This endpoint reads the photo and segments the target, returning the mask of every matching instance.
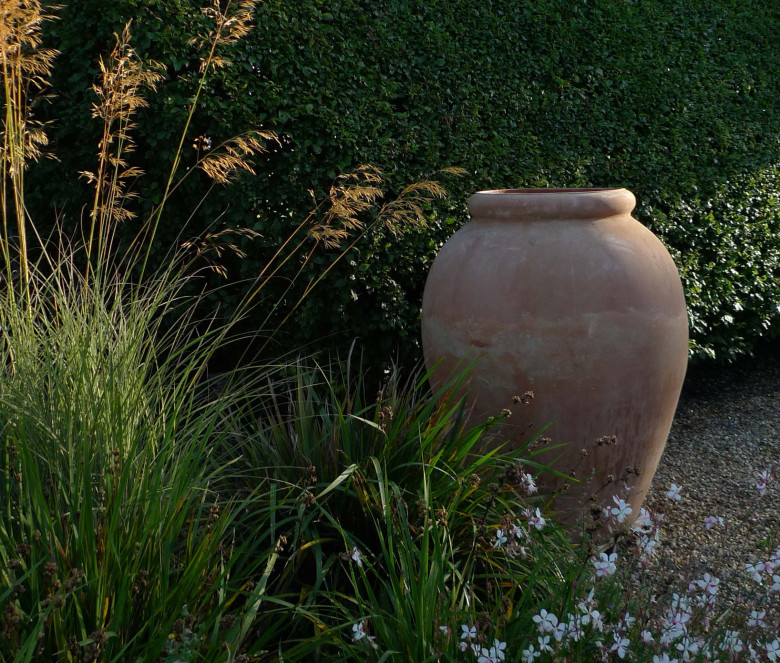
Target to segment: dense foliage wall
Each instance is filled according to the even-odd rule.
[[[426,271],[439,245],[465,220],[465,201],[471,192],[484,188],[624,186],[636,193],[638,218],[663,238],[680,267],[689,304],[694,354],[727,358],[746,351],[780,319],[780,101],[780,4],[722,0],[535,0],[331,0],[269,0],[258,5],[256,30],[232,49],[233,67],[221,71],[209,88],[189,134],[185,161],[196,157],[190,143],[201,134],[216,142],[253,125],[275,130],[284,138],[258,165],[259,174],[227,190],[213,190],[184,227],[209,185],[205,178],[191,177],[167,213],[161,249],[203,229],[217,218],[219,226],[256,228],[264,237],[244,247],[250,256],[230,266],[233,280],[255,275],[278,244],[311,207],[311,193],[325,192],[335,176],[369,161],[384,170],[394,190],[447,166],[465,167],[468,176],[446,181],[452,199],[430,210],[430,227],[397,236],[378,230],[351,251],[304,304],[280,340],[287,349],[326,335],[341,347],[358,335],[374,360],[413,358],[418,351],[418,313]],[[139,52],[167,64],[167,79],[138,125],[139,158],[149,175],[139,185],[148,204],[158,198],[195,83],[199,55],[187,41],[209,25],[194,0],[83,0],[67,2],[49,31],[52,45],[60,48],[54,99],[44,111],[59,119],[51,134],[61,163],[38,165],[35,214],[51,216],[51,206],[68,222],[76,225],[87,188],[66,174],[91,167],[98,129],[89,117],[98,54],[109,49],[112,34],[130,17]],[[302,274],[302,284],[330,263],[336,253],[319,250]],[[218,297],[228,310],[241,290],[238,286]],[[281,295],[288,282],[281,281],[259,308]]]

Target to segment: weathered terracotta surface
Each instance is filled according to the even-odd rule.
[[[479,191],[468,201],[472,219],[443,246],[431,269],[425,288],[422,312],[422,341],[428,367],[442,361],[432,379],[436,386],[473,357],[478,359],[470,377],[469,396],[474,424],[507,408],[513,412],[500,431],[514,445],[522,444],[548,424],[543,435],[564,446],[542,453],[537,459],[567,474],[573,470],[581,481],[556,500],[555,507],[564,522],[573,523],[584,513],[593,495],[601,505],[612,505],[613,494],[628,499],[636,516],[655,471],[668,436],[687,365],[688,335],[686,306],[677,268],[659,239],[629,215],[636,201],[626,189],[546,190]],[[530,390],[535,396],[530,405],[513,404],[513,397]],[[558,491],[564,479],[542,479],[544,491]],[[617,444],[598,444],[597,439],[615,435]]]

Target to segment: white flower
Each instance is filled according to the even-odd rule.
[[[684,661],[689,661],[692,656],[696,655],[699,651],[700,646],[698,642],[694,641],[687,637],[685,637],[682,641],[677,644],[676,647],[681,653]]]
[[[523,663],[533,663],[534,659],[541,655],[541,651],[536,651],[533,644],[530,644],[528,648],[522,651],[522,657]]]
[[[604,629],[603,619],[601,613],[597,610],[592,610],[590,613],[590,620],[594,629],[595,629],[603,633]]]
[[[636,618],[630,615],[630,613],[626,612],[621,621],[625,630],[630,630],[635,622],[636,622]]]
[[[750,617],[747,622],[748,626],[753,627],[758,627],[765,628],[766,626],[764,619],[766,615],[766,611],[764,610],[761,611],[751,610]]]
[[[775,583],[770,587],[769,591],[776,592],[776,591],[780,591],[780,575],[774,575],[773,574],[772,579]]]
[[[550,636],[538,636],[537,640],[539,644],[540,652],[552,652],[553,650],[549,644],[550,640]]]
[[[503,544],[507,542],[507,537],[504,533],[502,529],[498,529],[496,533],[496,538],[493,547],[496,548],[501,548]]]
[[[755,581],[760,583],[763,580],[761,575],[765,570],[765,563],[759,562],[755,564],[746,563],[745,567],[748,573]]]
[[[674,658],[670,659],[666,653],[664,653],[660,656],[656,655],[653,656],[653,663],[678,663],[678,659]]]
[[[656,546],[658,545],[658,540],[657,535],[655,537],[643,536],[640,543],[640,546],[643,554],[647,556],[651,556],[654,554]]]
[[[669,490],[666,494],[667,498],[679,501],[681,500],[681,493],[682,487],[678,486],[674,483],[672,483]]]
[[[715,577],[711,577],[709,573],[705,573],[702,580],[695,581],[697,585],[706,592],[714,596],[718,591],[719,579]]]
[[[569,614],[568,630],[566,636],[569,639],[579,642],[584,636],[583,623],[585,622],[581,616]]]
[[[594,599],[594,592],[595,588],[591,588],[587,596],[582,599],[578,604],[578,608],[581,612],[585,613],[589,613],[591,609],[596,608],[596,603]]]
[[[546,523],[545,519],[540,514],[539,508],[536,508],[534,515],[530,511],[526,511],[526,516],[530,527],[534,527],[538,530],[543,529]]]
[[[521,526],[516,524],[512,524],[511,533],[516,540],[521,539],[525,537],[525,532]]]
[[[651,632],[647,630],[643,630],[641,633],[641,637],[643,644],[648,644],[654,640]]]
[[[492,646],[491,651],[495,653],[495,659],[502,662],[505,658],[506,643],[502,642],[497,639],[494,639],[493,648]]]
[[[460,647],[461,652],[465,652],[466,650],[471,649],[471,644],[465,641],[461,641],[459,644],[459,649]]]
[[[360,622],[352,626],[353,634],[353,640],[356,642],[366,637],[365,628],[365,620]]]
[[[630,645],[630,641],[626,638],[622,638],[619,633],[613,633],[614,641],[611,647],[611,651],[617,652],[617,655],[622,659],[623,657],[624,659]]]
[[[524,486],[527,493],[532,494],[537,492],[537,487],[535,483],[534,479],[530,474],[524,473],[521,480]]]
[[[445,625],[441,625],[440,627],[439,625],[439,629],[443,634],[447,635],[451,635],[452,634],[452,630],[449,626]]]
[[[669,612],[671,614],[677,612],[685,618],[681,621],[687,622],[692,611],[689,598],[685,596],[681,596],[677,593],[673,593],[671,606]]]
[[[774,641],[765,645],[766,650],[768,659],[773,663],[780,661],[780,640],[776,639]]]
[[[704,521],[705,525],[708,530],[717,525],[724,527],[724,519],[718,516],[710,515],[705,518]]]
[[[610,509],[611,514],[616,517],[618,522],[622,523],[626,517],[632,513],[632,509],[623,499],[613,496],[613,501],[615,502],[616,506]]]
[[[740,638],[738,631],[731,630],[727,629],[724,634],[724,638],[719,648],[723,651],[727,651],[734,654],[737,654],[743,650],[743,643]]]
[[[559,622],[553,629],[551,632],[553,636],[556,641],[561,642],[564,637],[568,631],[568,624],[564,622]]]
[[[600,553],[600,560],[594,560],[593,563],[596,570],[596,575],[600,578],[609,575],[613,575],[616,571],[615,561],[618,554],[612,552],[609,556],[605,553]]]
[[[639,515],[634,522],[631,527],[632,530],[642,533],[646,533],[653,528],[653,523],[649,512],[643,507],[641,507]]]
[[[353,547],[350,552],[350,558],[360,567],[362,567],[362,556],[360,552],[357,547]]]
[[[558,624],[558,618],[553,613],[549,613],[543,608],[538,615],[534,615],[532,619],[536,623],[538,628],[541,633],[552,632]]]
[[[466,639],[470,640],[476,638],[477,634],[477,630],[475,626],[469,626],[464,624],[460,627],[462,628],[461,640],[466,640]]]
[[[497,656],[494,648],[488,649],[483,646],[478,654],[478,663],[498,663],[499,660]]]

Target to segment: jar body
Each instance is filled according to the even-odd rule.
[[[688,337],[687,314],[679,273],[665,248],[652,233],[629,215],[636,200],[626,189],[591,190],[518,190],[479,192],[468,201],[472,220],[448,240],[432,265],[425,288],[422,312],[422,343],[434,388],[473,360],[467,395],[471,423],[479,423],[508,409],[513,414],[501,424],[499,438],[510,447],[523,446],[540,430],[551,446],[534,459],[578,481],[541,474],[540,490],[558,495],[554,508],[563,523],[574,524],[595,506],[614,506],[613,497],[624,499],[632,506],[631,521],[638,513],[665,446],[687,367]],[[512,400],[530,390],[535,396],[526,406]]]

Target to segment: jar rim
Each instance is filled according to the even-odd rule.
[[[469,211],[473,219],[541,220],[589,220],[630,215],[636,204],[635,196],[628,190],[622,187],[605,187],[601,188],[553,188],[531,189],[500,189],[477,191],[468,200]]]
[[[609,191],[617,191],[623,189],[623,187],[595,187],[591,188],[539,188],[517,189],[503,189],[481,190],[476,192],[476,194],[488,194],[493,195],[512,194],[516,195],[536,194],[585,193],[589,193]]]

